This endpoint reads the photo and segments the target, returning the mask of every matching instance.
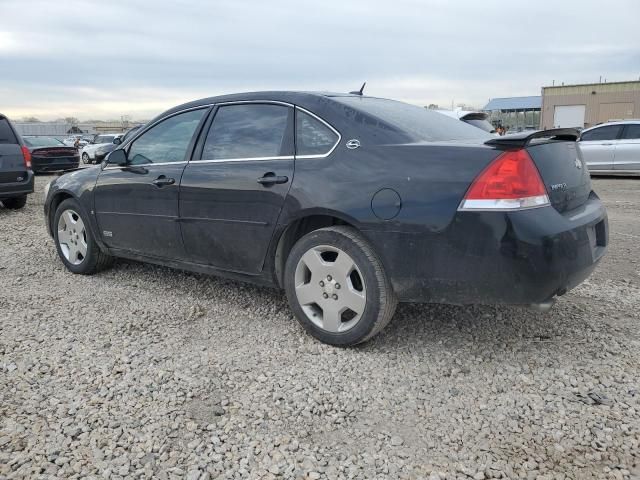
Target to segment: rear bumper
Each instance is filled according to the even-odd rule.
[[[423,235],[398,233],[365,232],[383,256],[383,261],[400,301],[464,304],[527,304],[543,302],[556,295],[561,295],[578,285],[590,275],[606,251],[608,242],[608,227],[606,211],[598,198],[593,193],[591,199],[579,208],[561,214],[550,206],[515,212],[459,212],[451,226],[445,232]]]
[[[0,183],[0,200],[3,199],[23,196],[34,192],[34,176],[32,170],[27,170],[26,178],[22,181],[18,182],[4,183]]]
[[[32,168],[34,172],[57,171],[67,170],[71,169],[78,168],[79,164],[79,155],[74,157],[48,158],[32,158]]]

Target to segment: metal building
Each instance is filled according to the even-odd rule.
[[[619,82],[550,86],[542,87],[542,115],[541,128],[565,127],[582,128],[587,128],[600,123],[609,121],[636,118],[640,118],[640,81],[630,81],[626,82]]]
[[[510,131],[517,131],[534,129],[538,129],[540,124],[540,114],[542,102],[540,96],[527,96],[523,97],[493,98],[482,110],[490,114],[489,119],[494,126],[499,126],[508,127]]]

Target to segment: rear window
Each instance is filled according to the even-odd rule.
[[[0,118],[0,144],[17,144],[18,142],[15,135],[8,122],[6,118]]]
[[[38,147],[59,146],[63,146],[64,143],[52,137],[23,137],[24,142],[31,147]]]
[[[458,120],[424,108],[392,100],[368,97],[348,97],[333,97],[333,100],[351,107],[372,116],[397,129],[419,140],[434,141],[459,140],[487,140],[492,138],[488,133]]]
[[[484,119],[466,119],[465,117],[465,122],[477,128],[479,128],[489,133],[495,133],[496,130],[490,122]]]

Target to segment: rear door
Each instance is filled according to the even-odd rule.
[[[193,149],[196,137],[208,108],[201,108],[176,114],[165,119],[150,128],[128,146],[128,164],[124,166],[108,164],[99,175],[95,189],[95,211],[101,235],[107,246],[147,256],[170,259],[184,259],[184,252],[178,222],[178,195],[181,176]]]
[[[583,133],[579,142],[579,147],[582,153],[583,158],[590,171],[608,171],[614,169],[614,160],[616,152],[616,147],[618,137],[622,129],[622,125],[606,125],[604,126],[595,128]]]
[[[294,170],[293,107],[273,102],[245,103],[218,105],[197,150],[196,159],[189,162],[183,175],[180,190],[180,222],[186,251],[191,261],[231,271],[256,274],[262,270],[264,259],[278,218],[293,178]]]
[[[638,124],[625,124],[621,137],[617,142],[614,163],[614,170],[640,172],[640,123]]]

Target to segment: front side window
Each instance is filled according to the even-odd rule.
[[[608,126],[605,126],[591,130],[582,134],[581,139],[583,141],[594,141],[611,140],[615,140],[620,132],[621,126],[619,125],[612,125]]]
[[[627,124],[626,127],[623,137],[625,139],[640,139],[640,124]]]
[[[209,160],[241,159],[286,156],[293,154],[288,146],[291,142],[288,133],[291,108],[282,105],[262,104],[240,104],[223,106],[218,109],[205,141],[202,159]]]
[[[313,155],[325,155],[329,153],[339,139],[338,135],[325,124],[312,116],[300,110],[296,110],[296,154],[300,156]]]
[[[185,160],[187,149],[196,130],[207,109],[200,109],[172,116],[149,129],[132,143],[128,153],[129,163],[133,165],[142,165],[146,164],[180,162]]]

